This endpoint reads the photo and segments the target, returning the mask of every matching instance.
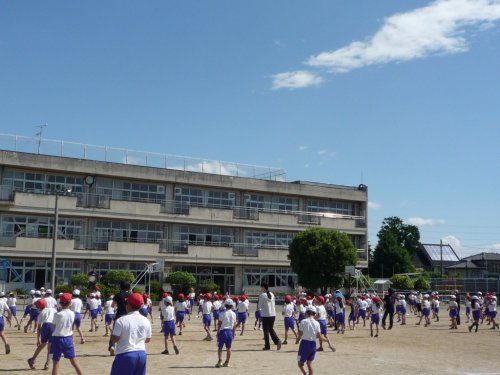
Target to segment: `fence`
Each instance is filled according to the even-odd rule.
[[[500,293],[500,278],[466,278],[462,279],[430,279],[431,287],[432,290],[447,292],[451,293],[455,290],[459,290],[460,293],[467,292],[474,293],[478,291],[487,292],[491,292]]]
[[[120,148],[71,142],[65,141],[15,135],[0,133],[0,149],[12,151],[89,160],[119,163],[124,164],[198,172],[239,177],[248,177],[266,180],[285,181],[287,173],[284,169],[269,167],[203,159],[165,154],[131,150]]]

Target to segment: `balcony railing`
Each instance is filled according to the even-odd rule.
[[[10,186],[5,185],[1,185],[0,188],[0,201],[11,202],[14,200],[13,188]]]
[[[298,223],[300,224],[319,225],[321,224],[321,216],[314,215],[301,213],[299,214],[298,215]]]
[[[255,220],[259,220],[259,212],[257,208],[236,207],[234,207],[233,210],[233,217],[234,219]]]
[[[166,200],[162,202],[161,201],[160,212],[170,214],[185,215],[189,215],[189,208],[190,208],[189,204],[182,202],[172,201],[168,201]]]
[[[0,246],[3,247],[15,247],[16,245],[16,237],[12,235],[1,235],[0,238]]]

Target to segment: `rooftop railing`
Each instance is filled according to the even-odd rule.
[[[176,170],[240,177],[252,178],[265,180],[286,181],[286,173],[284,169],[269,167],[203,159],[183,156],[132,150],[122,148],[94,145],[57,140],[0,133],[0,150],[4,150],[36,154],[116,163]]]

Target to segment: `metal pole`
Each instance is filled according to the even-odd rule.
[[[58,229],[58,219],[59,215],[58,208],[58,194],[56,191],[55,200],[55,204],[54,217],[55,219],[53,232],[52,251],[51,275],[51,288],[54,294],[55,293],[56,279],[56,244]]]
[[[440,261],[441,275],[441,279],[443,279],[443,248],[442,250],[443,243],[441,238],[440,243]]]

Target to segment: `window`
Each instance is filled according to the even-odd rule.
[[[286,211],[299,211],[299,199],[290,197],[253,194],[245,194],[245,207],[252,208],[273,210]]]
[[[257,231],[250,231],[245,233],[245,243],[254,245],[262,247],[270,247],[287,248],[293,239],[294,233],[290,232],[279,232]]]
[[[187,242],[193,244],[207,244],[222,245],[226,246],[234,242],[234,232],[232,228],[218,227],[213,227],[191,226],[182,225],[180,226],[174,226],[173,231],[173,237],[175,241]]]
[[[230,208],[235,206],[235,193],[233,192],[213,190],[203,190],[199,188],[189,187],[176,187],[174,193],[174,201],[188,204],[192,206],[197,206],[223,208]]]
[[[14,236],[19,237],[46,238],[52,238],[53,235],[54,219],[48,217],[26,216],[16,216],[0,215],[0,232],[3,236],[8,237]],[[58,239],[73,239],[81,234],[82,230],[82,221],[77,219],[60,217],[58,224]]]
[[[163,224],[153,223],[145,223],[103,220],[99,220],[95,222],[94,231],[94,240],[98,243],[106,243],[110,241],[125,242],[156,243],[165,238],[164,237]]]
[[[47,193],[54,189],[56,185],[62,185],[71,188],[72,193],[79,193],[83,192],[83,178],[76,176],[70,176],[29,172],[24,171],[6,170],[3,175],[3,180],[1,184],[11,186],[18,191],[29,191],[37,193]]]
[[[328,200],[314,199],[310,199],[307,203],[307,212],[332,213],[353,216],[355,215],[355,208],[356,204],[353,202],[338,201]]]
[[[279,267],[275,268],[272,267],[268,268],[245,268],[243,280],[244,286],[260,286],[262,282],[268,283],[270,287],[287,287],[293,289],[298,282],[298,276],[292,272],[291,268]]]
[[[96,182],[96,191],[98,195],[103,195],[116,200],[134,201],[138,202],[159,203],[165,200],[165,190],[163,185],[118,180],[106,179],[98,179]]]

